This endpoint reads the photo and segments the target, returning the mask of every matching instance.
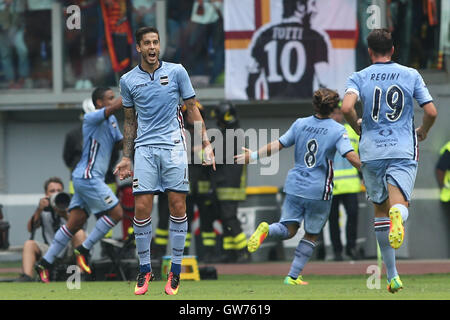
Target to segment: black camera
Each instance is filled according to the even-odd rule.
[[[61,211],[66,211],[69,206],[71,199],[71,198],[69,194],[64,192],[60,192],[52,195],[49,199],[50,205],[53,209],[57,209]]]

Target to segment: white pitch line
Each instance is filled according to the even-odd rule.
[[[0,203],[4,206],[33,206],[37,205],[39,201],[45,194],[27,194],[0,194]],[[427,189],[423,188],[413,189],[412,196],[412,200],[439,200],[440,196],[440,190],[437,188],[433,188]],[[275,209],[275,207],[258,207],[257,210],[271,210]],[[156,196],[154,204],[156,204],[157,198]],[[241,206],[242,209],[247,208]],[[256,207],[250,207],[253,209]]]

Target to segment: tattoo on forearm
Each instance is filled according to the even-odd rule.
[[[209,142],[208,135],[207,137],[206,127],[204,122],[201,116],[201,114],[197,107],[196,108],[196,103],[195,99],[189,99],[185,101],[188,111],[188,115],[193,122],[201,122],[201,132],[196,132],[196,135],[201,136],[202,140],[202,143],[206,143]],[[194,126],[194,128],[199,128],[195,126]]]
[[[134,141],[136,137],[137,124],[135,114],[134,108],[127,108],[124,112],[125,117],[124,124],[124,130],[123,149],[123,153],[124,157],[132,158],[134,150]]]

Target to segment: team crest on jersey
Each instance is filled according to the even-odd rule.
[[[160,79],[160,84],[163,85],[167,85],[169,82],[168,76],[161,76]]]
[[[113,200],[111,196],[107,196],[104,200],[106,204],[110,204],[114,201]]]

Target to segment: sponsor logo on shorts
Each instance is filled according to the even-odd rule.
[[[134,190],[136,188],[138,188],[139,182],[138,184],[138,180],[139,179],[135,178],[133,180],[133,186]]]

